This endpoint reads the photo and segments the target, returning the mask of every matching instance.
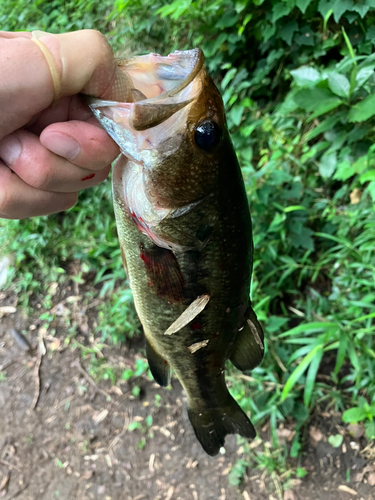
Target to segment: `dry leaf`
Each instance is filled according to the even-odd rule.
[[[169,335],[176,333],[189,323],[204,310],[210,299],[210,295],[202,295],[193,301],[187,308],[169,327],[164,334]]]
[[[284,495],[283,500],[296,500],[295,497],[295,496],[292,490],[286,490],[284,493]]]
[[[370,473],[367,479],[368,483],[370,486],[374,486],[375,484],[375,473],[373,472],[371,473]]]
[[[366,474],[369,472],[371,473],[375,471],[375,465],[366,465],[363,469],[356,474],[356,477],[355,482],[361,482]]]
[[[188,347],[191,353],[194,353],[200,349],[206,346],[209,342],[209,340],[205,340],[200,342],[195,343]]]
[[[171,486],[170,487],[168,490],[167,494],[165,498],[165,500],[171,500],[174,492],[174,488],[175,487]]]
[[[61,340],[60,339],[56,339],[51,343],[49,345],[49,350],[53,352],[59,349],[61,344]]]
[[[311,426],[309,430],[309,434],[313,442],[312,444],[320,442],[323,439],[323,435],[321,431],[315,427],[313,426]]]
[[[12,306],[0,306],[0,318],[3,315],[8,314],[12,314],[16,312],[16,307]]]
[[[363,424],[349,424],[347,428],[348,431],[353,438],[358,439],[364,435],[365,433],[365,429]]]
[[[289,441],[292,434],[294,434],[295,433],[291,430],[286,428],[280,428],[278,429],[277,429],[276,433],[278,437],[282,442]]]
[[[10,471],[8,471],[6,475],[3,478],[0,483],[0,492],[4,491],[6,492],[10,478]]]
[[[251,500],[250,496],[246,490],[242,492],[244,493],[243,494],[244,500]]]
[[[40,337],[39,340],[39,353],[41,356],[45,356],[46,352],[46,349],[43,337]]]
[[[352,204],[357,204],[360,202],[362,194],[361,190],[357,188],[355,188],[350,194],[351,205]]]
[[[104,420],[108,415],[109,411],[106,409],[104,409],[98,414],[94,416],[93,417],[93,421],[97,424],[98,424]]]
[[[338,490],[343,491],[351,495],[356,496],[359,494],[354,490],[350,488],[345,485],[340,485],[338,488]]]

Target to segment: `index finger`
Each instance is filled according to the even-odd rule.
[[[19,33],[12,33],[0,32],[0,66],[2,70],[0,78],[0,106],[2,113],[0,127],[0,138],[25,125],[38,113],[49,106],[54,101],[54,84],[49,64],[43,51],[38,45],[31,40],[32,34],[23,32]],[[39,33],[38,39],[48,50],[55,66],[61,85],[60,96],[69,96],[82,92],[107,99],[124,100],[129,89],[129,78],[120,71],[115,61],[111,47],[104,36],[98,32],[91,29],[56,35],[45,33]]]

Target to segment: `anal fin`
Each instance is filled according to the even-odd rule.
[[[259,365],[262,360],[264,352],[264,336],[262,328],[251,306],[247,312],[247,319],[242,330],[238,332],[229,360],[234,364],[234,366],[242,371],[250,370]]]
[[[169,385],[171,376],[171,372],[169,363],[158,353],[154,349],[146,337],[146,353],[149,365],[150,370],[155,380],[159,385],[164,387]]]

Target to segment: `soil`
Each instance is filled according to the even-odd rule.
[[[240,486],[231,486],[228,480],[232,465],[243,457],[243,449],[238,446],[235,436],[227,436],[225,453],[214,457],[207,456],[197,442],[187,417],[185,396],[177,380],[173,380],[172,389],[162,389],[144,375],[137,381],[142,390],[139,397],[132,396],[130,382],[122,381],[113,386],[107,380],[96,383],[89,374],[89,356],[82,359],[82,348],[70,347],[64,327],[58,325],[54,336],[39,326],[40,308],[33,316],[25,317],[18,310],[6,309],[17,304],[17,296],[1,293],[0,302],[0,498],[26,500],[232,500],[332,500],[345,499],[370,500],[375,496],[375,452],[363,437],[361,429],[357,429],[357,437],[352,437],[339,426],[340,419],[331,414],[317,414],[307,430],[307,446],[301,465],[309,472],[304,478],[289,481],[289,489],[282,491],[280,479],[257,468],[247,470]],[[128,345],[121,347],[104,347],[105,356],[114,367],[132,367],[139,356],[139,345]],[[95,319],[94,307],[88,316],[87,309],[78,330],[78,340],[86,345],[86,352],[96,352],[96,357],[102,356],[85,333]],[[27,333],[27,338],[36,349],[28,351],[17,342],[11,332],[11,328]],[[329,435],[339,431],[344,435],[343,444],[335,449],[327,441]],[[71,310],[77,316],[77,303],[61,302],[61,293],[54,306]],[[281,426],[279,436],[287,441],[291,435],[290,429]],[[266,425],[259,433],[267,439]]]

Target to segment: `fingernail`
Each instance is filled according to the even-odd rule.
[[[47,137],[44,138],[43,142],[44,146],[54,153],[71,161],[77,157],[80,152],[80,145],[76,140],[71,137],[58,133],[49,133]]]
[[[16,137],[12,136],[8,136],[0,141],[0,159],[10,168],[17,160],[21,152],[21,143]]]

